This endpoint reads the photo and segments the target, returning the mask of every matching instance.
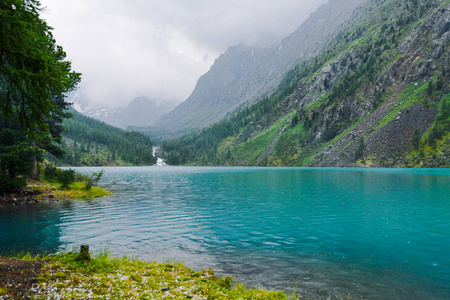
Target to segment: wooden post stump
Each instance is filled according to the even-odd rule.
[[[81,245],[80,252],[80,256],[83,260],[90,261],[91,259],[89,251],[89,245]]]

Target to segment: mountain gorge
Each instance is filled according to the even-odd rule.
[[[255,103],[200,131],[177,140],[165,142],[163,146],[169,163],[174,164],[226,165],[315,166],[420,166],[425,167],[450,166],[450,148],[449,141],[450,121],[449,70],[450,1],[396,0],[373,0],[353,4],[356,9],[337,30],[331,31],[321,43],[316,44],[317,56],[311,52],[302,59],[289,58],[294,66],[283,78],[277,88],[259,97]],[[261,88],[250,88],[246,95],[258,95]],[[340,2],[332,0],[329,5]],[[211,107],[205,111],[212,114]],[[193,105],[191,100],[184,105]],[[253,80],[264,80],[257,76]],[[196,89],[201,85],[200,79]]]
[[[254,47],[241,44],[230,48],[216,60],[210,70],[199,79],[195,88],[189,98],[174,109],[157,120],[154,126],[172,130],[202,128],[220,120],[228,114],[252,103],[260,96],[271,91],[279,84],[286,72],[300,62],[317,55],[330,38],[345,26],[346,21],[350,18],[354,9],[365,0],[332,0],[327,4],[322,6],[304,23],[293,33],[276,46],[271,48]]]

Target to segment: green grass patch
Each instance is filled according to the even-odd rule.
[[[300,145],[302,141],[303,135],[307,134],[304,128],[302,123],[293,126],[289,126],[285,132],[281,134],[274,149],[273,153],[275,158],[272,164],[276,166],[280,166],[291,165],[298,159],[301,154],[301,149]]]
[[[287,115],[281,119],[276,123],[268,129],[255,137],[237,147],[236,154],[237,159],[246,159],[249,165],[253,165],[263,152],[269,147],[272,140],[277,133],[281,130],[282,126],[286,123],[287,119],[293,116],[293,113]]]
[[[420,85],[420,81],[416,81],[418,82],[414,83],[418,85],[411,85],[403,89],[398,98],[396,102],[389,112],[381,121],[376,128],[377,130],[394,120],[395,116],[402,110],[412,105],[418,104],[419,102],[423,102],[432,96],[427,95],[427,90],[428,82]]]
[[[109,191],[100,187],[94,186],[90,190],[86,190],[86,182],[82,181],[78,181],[73,183],[69,185],[69,189],[61,189],[61,185],[57,183],[50,182],[45,180],[41,182],[37,181],[28,183],[28,188],[35,190],[41,191],[43,193],[41,195],[35,196],[36,198],[43,197],[50,195],[54,195],[55,198],[60,199],[85,199],[83,200],[105,197],[113,194]]]
[[[262,289],[247,289],[241,283],[232,288],[232,277],[217,277],[212,270],[195,271],[178,262],[168,263],[146,262],[125,258],[111,258],[107,253],[103,253],[88,261],[81,259],[78,253],[68,253],[51,257],[44,267],[39,283],[42,292],[36,299],[43,299],[47,296],[60,299],[102,299],[106,297],[114,299],[187,299],[191,298],[200,299],[287,299],[286,294],[282,292],[267,291]]]
[[[89,190],[86,190],[86,182],[76,182],[71,184],[69,190],[59,190],[55,191],[55,195],[57,198],[62,197],[60,198],[81,199],[85,199],[83,200],[105,197],[113,194],[107,190],[100,187],[93,187]]]

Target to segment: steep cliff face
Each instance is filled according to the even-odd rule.
[[[416,1],[398,2],[394,1],[385,5],[385,11],[397,3],[400,7],[395,14],[376,15],[371,19],[381,18],[386,21],[377,34],[378,38],[372,37],[371,45],[361,45],[345,53],[318,74],[316,84],[322,85],[322,93],[332,89],[325,88],[330,81],[333,88],[336,77],[351,77],[359,81],[355,93],[322,110],[321,115],[316,123],[317,127],[312,144],[319,144],[321,139],[334,139],[314,154],[307,165],[322,166],[414,166],[418,164],[429,166],[448,165],[449,149],[446,135],[448,135],[448,123],[442,128],[441,145],[431,151],[433,158],[425,157],[424,151],[426,147],[422,147],[422,160],[414,159],[414,150],[420,150],[418,145],[413,145],[415,136],[422,139],[422,144],[429,145],[437,142],[430,140],[430,135],[437,126],[436,118],[441,110],[441,118],[447,119],[445,108],[449,100],[448,94],[449,48],[449,1]],[[353,72],[347,68],[347,61],[354,61],[356,71],[364,67],[363,79],[352,76]],[[301,107],[305,106],[307,97],[299,97],[299,103]],[[368,67],[372,58],[374,65]],[[331,136],[326,136],[331,130]]]
[[[371,0],[359,8],[337,35],[318,56],[301,64],[287,73],[279,87],[269,96],[227,119],[183,140],[183,148],[175,142],[166,144],[166,148],[174,157],[178,154],[187,162],[205,164],[243,165],[367,166],[450,166],[450,57],[449,53],[450,23],[450,0],[431,1],[419,0]],[[215,151],[203,153],[189,149],[200,149],[199,140],[210,141]],[[193,143],[197,148],[189,148]]]
[[[214,64],[208,72],[200,78],[193,92],[188,99],[173,110],[159,119],[154,125],[170,129],[197,128],[204,127],[221,119],[227,114],[253,102],[261,95],[270,91],[277,86],[287,71],[301,61],[316,55],[333,35],[344,26],[346,21],[351,17],[353,10],[366,0],[332,0],[327,4],[322,6],[295,32],[282,41],[278,46],[271,48],[262,48],[240,45],[230,48],[216,60]]]

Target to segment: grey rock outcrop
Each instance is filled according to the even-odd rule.
[[[193,92],[187,100],[155,122],[154,126],[175,130],[189,128],[200,128],[211,124],[223,118],[229,113],[234,111],[257,100],[260,96],[273,90],[280,82],[286,72],[301,61],[315,56],[326,45],[330,38],[343,28],[351,17],[355,8],[367,0],[331,0],[328,4],[322,6],[293,33],[283,40],[277,47],[269,48],[262,48],[240,45],[230,48],[216,60],[210,70],[199,79]]]

